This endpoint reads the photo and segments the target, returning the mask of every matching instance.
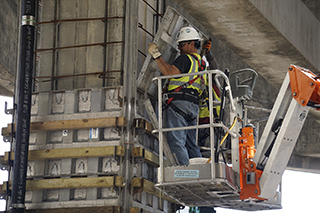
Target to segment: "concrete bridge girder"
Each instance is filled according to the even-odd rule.
[[[277,88],[279,88],[289,65],[294,64],[307,68],[317,73],[320,67],[318,60],[314,60],[319,55],[317,45],[315,42],[318,39],[319,21],[300,0],[288,1],[271,1],[265,2],[253,0],[233,0],[219,1],[201,0],[196,2],[189,0],[176,0],[191,16],[196,17],[197,21],[224,43],[245,62],[250,66],[255,69],[272,84]],[[309,40],[314,40],[314,44],[310,44]],[[307,24],[300,20],[307,20]]]

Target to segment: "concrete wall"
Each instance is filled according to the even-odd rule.
[[[0,47],[1,51],[0,58],[0,76],[1,74],[0,83],[0,95],[11,96],[13,95],[14,87],[14,76],[16,69],[17,64],[16,62],[17,58],[18,46],[18,32],[19,10],[20,6],[18,0],[2,0],[0,4],[0,12],[1,16],[0,21],[0,27],[1,31],[0,36]]]

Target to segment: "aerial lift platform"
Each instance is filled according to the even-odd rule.
[[[162,86],[165,79],[179,76],[161,76],[153,59],[148,55],[139,75],[138,84],[152,94],[157,92],[158,106],[155,111],[147,99],[146,106],[148,114],[156,128],[153,133],[157,134],[159,141],[159,157],[160,165],[158,169],[158,183],[154,186],[182,205],[189,206],[212,206],[251,211],[275,209],[281,209],[281,179],[306,118],[310,108],[320,108],[319,87],[320,83],[317,76],[308,70],[294,65],[290,66],[282,85],[260,140],[255,140],[255,128],[247,124],[247,119],[244,115],[244,102],[251,100],[257,74],[253,69],[245,69],[232,72],[229,78],[221,70],[203,71],[201,75],[208,74],[209,86],[214,81],[226,96],[222,103],[228,100],[228,104],[223,103],[224,109],[230,118],[228,122],[221,121],[217,123],[213,123],[212,110],[209,124],[183,128],[185,129],[200,128],[210,128],[210,159],[196,159],[187,166],[179,166],[169,148],[164,133],[181,129],[177,128],[164,128],[162,114]],[[178,56],[178,50],[174,39],[179,29],[184,26],[192,26],[192,24],[173,9],[169,8],[165,14],[164,19],[153,42],[157,44],[164,59],[170,63]],[[215,128],[222,128],[226,136],[215,144],[214,140]],[[212,91],[209,91],[209,107],[211,111],[214,105]],[[220,152],[224,152],[228,156],[227,160],[221,158]],[[224,142],[228,134],[231,138],[228,146]],[[205,34],[199,31],[204,39],[209,39]]]
[[[254,141],[254,127],[244,126],[243,121],[236,121],[238,115],[234,117],[234,122],[231,127],[237,125],[239,132],[228,129],[222,122],[196,126],[193,128],[210,128],[211,159],[202,159],[190,160],[189,166],[164,166],[163,161],[161,135],[168,131],[174,131],[182,128],[163,128],[158,130],[160,142],[160,166],[158,170],[158,181],[156,187],[180,203],[187,206],[215,206],[228,208],[254,211],[259,210],[277,209],[281,208],[281,192],[279,188],[282,175],[286,167],[301,130],[311,107],[319,108],[320,99],[319,94],[320,82],[313,73],[305,69],[291,65],[280,90],[261,138],[259,142]],[[214,145],[214,127],[222,127],[232,138],[231,143],[232,163],[229,164],[220,160],[215,161],[216,150],[220,148],[221,141]],[[224,75],[220,70],[203,72],[210,75],[215,74],[215,78]],[[235,114],[238,103],[230,104],[230,115]],[[232,97],[232,93],[228,93],[231,103],[244,97]],[[161,79],[166,77],[157,77],[159,88]],[[227,83],[227,88],[233,88],[224,76]],[[162,126],[161,115],[159,121],[159,126]],[[212,108],[212,94],[210,94]],[[161,107],[158,112],[161,113]]]

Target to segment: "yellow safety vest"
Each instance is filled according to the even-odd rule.
[[[209,113],[209,107],[207,103],[207,102],[204,104],[199,106],[199,117],[200,123],[207,118],[209,118],[210,114]],[[207,76],[205,76],[205,83],[207,87],[208,88],[212,88],[213,94],[213,99],[216,101],[221,101],[221,99],[215,91],[213,86],[209,87],[208,84]],[[213,109],[214,111],[215,109],[214,116],[212,117],[217,118],[220,114],[221,106],[220,105],[218,106],[214,106]],[[209,97],[209,91],[207,91],[208,95]],[[207,98],[209,98],[208,96]]]
[[[206,105],[208,104],[204,104],[199,106],[199,119],[202,120],[206,118],[209,118],[210,117],[209,110],[209,106]],[[220,108],[222,107],[218,106],[214,106],[213,109],[214,110],[216,110],[216,115],[214,113],[213,117],[216,118],[215,116],[218,116],[220,115]],[[212,86],[213,98],[214,100],[221,101],[221,99],[214,90]]]
[[[198,77],[198,75],[194,75],[192,76],[185,76],[178,78],[174,78],[170,79],[167,90],[170,92],[196,78],[197,78],[194,82],[186,87],[187,88],[196,89],[199,93],[200,96],[203,93],[201,85],[205,84],[207,87],[208,85],[207,75],[203,75],[203,77]],[[198,61],[200,61],[202,57],[198,54],[194,53],[192,54],[198,58],[198,60],[197,60],[189,54],[186,54],[191,62],[191,64],[190,69],[188,73],[195,73],[199,72],[199,65]],[[199,109],[199,118],[201,119],[208,118],[209,116],[209,110],[207,104],[203,105],[201,105]],[[217,94],[214,90],[212,86],[214,99],[215,100],[221,101],[220,97]],[[220,113],[220,106],[215,106],[214,108],[218,116]],[[204,82],[200,82],[204,80]]]
[[[198,79],[196,75],[191,76],[185,76],[178,78],[171,78],[168,86],[168,90],[169,92],[185,84],[194,79],[197,78],[192,84],[189,85],[185,88],[189,88],[197,90],[199,92],[199,96],[202,92],[201,87],[201,79],[199,76]],[[191,65],[189,70],[188,73],[195,73],[199,72],[199,66],[198,62],[195,58],[188,54],[186,54],[191,62]],[[201,56],[199,54],[195,53],[192,53],[199,59],[197,60],[201,60]]]

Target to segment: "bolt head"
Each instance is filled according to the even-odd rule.
[[[293,96],[297,96],[297,93],[295,92],[294,91]]]

